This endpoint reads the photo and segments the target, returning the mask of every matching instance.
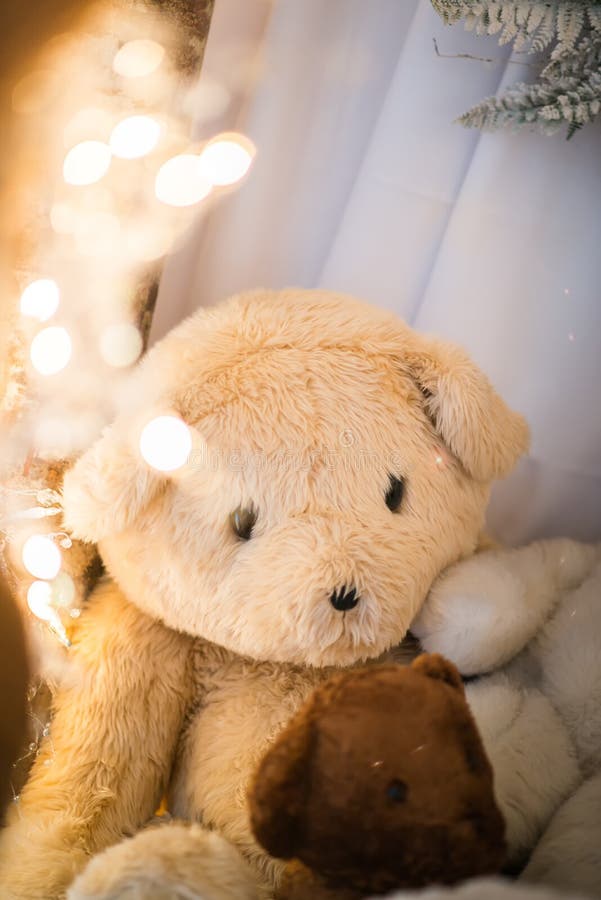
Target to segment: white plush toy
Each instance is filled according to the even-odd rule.
[[[524,880],[540,882],[601,897],[601,546],[559,539],[538,542],[516,550],[496,549],[483,552],[451,567],[436,583],[412,628],[427,651],[441,653],[454,662],[465,676],[482,676],[468,684],[467,693],[495,772],[497,796],[507,824],[510,861],[519,869],[542,834],[521,876]]]
[[[389,896],[389,900],[585,900],[581,895],[576,895],[572,893],[558,892],[553,889],[513,883],[496,878],[474,879],[455,888],[435,887],[418,892],[414,891],[402,891]]]

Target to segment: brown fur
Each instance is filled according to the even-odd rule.
[[[251,821],[257,839],[274,855],[288,859],[295,856],[310,872],[297,865],[286,871],[280,891],[281,898],[328,897],[342,889],[344,897],[378,894],[397,888],[420,887],[433,882],[451,884],[466,878],[500,871],[504,855],[503,822],[494,800],[492,771],[467,704],[458,670],[441,657],[424,655],[409,667],[395,666],[370,667],[336,676],[319,687],[279,737],[260,765],[250,795]],[[397,802],[389,796],[390,789],[400,792]]]

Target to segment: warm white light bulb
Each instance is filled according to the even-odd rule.
[[[141,354],[143,342],[139,330],[131,323],[124,322],[108,326],[101,332],[99,344],[101,356],[107,364],[116,367],[124,367],[132,365]]]
[[[65,368],[71,358],[72,348],[71,338],[64,327],[53,326],[44,329],[37,334],[33,340],[30,349],[30,358],[35,369],[42,375],[46,376],[55,374]]]
[[[28,590],[27,597],[28,606],[31,612],[39,619],[48,623],[55,632],[61,642],[65,646],[70,646],[70,641],[60,618],[56,610],[51,606],[52,596],[52,587],[48,582],[36,581],[31,584]]]
[[[27,595],[27,601],[30,611],[38,618],[44,621],[53,622],[57,616],[56,611],[51,607],[52,591],[51,585],[47,582],[41,581],[35,581],[30,585]]]
[[[60,296],[58,285],[51,279],[39,279],[29,284],[24,290],[20,299],[20,310],[23,315],[45,321],[53,316],[58,307]]]
[[[76,588],[73,580],[68,573],[61,571],[52,582],[51,587],[51,591],[52,603],[56,606],[63,608],[70,608],[76,596]]]
[[[158,142],[161,130],[160,124],[153,118],[143,115],[135,115],[125,119],[116,125],[111,134],[109,143],[113,154],[118,157],[125,159],[135,159],[145,156],[153,150]]]
[[[90,140],[79,143],[68,152],[63,163],[63,176],[66,183],[77,186],[89,185],[99,181],[105,175],[109,168],[111,160],[111,148],[103,142]]]
[[[141,454],[146,463],[159,471],[170,472],[182,467],[188,460],[192,447],[192,440],[190,431],[187,426],[182,420],[175,416],[164,415],[153,419],[144,427],[141,433],[139,445]]]
[[[192,154],[181,154],[170,159],[163,164],[157,174],[155,184],[155,193],[157,198],[165,204],[177,207],[189,206],[197,203],[209,195],[212,188],[212,184],[201,170],[199,157]]]
[[[216,186],[225,186],[233,184],[242,179],[248,171],[252,163],[256,151],[254,145],[242,135],[229,133],[218,136],[208,143],[200,155],[200,161],[201,171],[210,183]]]
[[[158,68],[164,58],[165,50],[159,43],[149,39],[137,39],[125,43],[118,51],[113,61],[113,69],[122,76],[131,78],[147,76]]]
[[[61,551],[50,537],[43,535],[31,535],[25,542],[22,549],[22,561],[28,572],[35,577],[49,580],[55,578],[61,568]]]

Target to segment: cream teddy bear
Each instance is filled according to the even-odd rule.
[[[110,576],[95,590],[73,636],[70,677],[57,694],[50,738],[39,757],[10,824],[0,838],[0,897],[52,900],[68,892],[70,899],[127,897],[246,898],[271,895],[283,867],[260,851],[251,834],[246,792],[260,758],[311,690],[336,667],[395,657],[434,580],[445,568],[476,550],[492,480],[508,473],[528,444],[526,423],[505,405],[476,366],[456,347],[415,333],[390,313],[326,291],[251,292],[192,316],[151,351],[135,373],[121,415],[67,475],[64,488],[66,518],[75,536],[98,543]],[[160,413],[176,413],[191,428],[194,443],[188,464],[169,475],[147,466],[138,450],[141,428]],[[141,831],[166,791],[174,823]]]
[[[454,565],[438,579],[412,628],[425,650],[444,654],[465,675],[482,675],[467,686],[467,694],[495,772],[496,794],[508,828],[507,837],[513,863],[520,865],[543,833],[521,877],[527,881],[536,881],[601,897],[601,545],[588,545],[565,539],[543,540],[515,550],[488,550]]]

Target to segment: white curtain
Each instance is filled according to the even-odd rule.
[[[485,135],[461,127],[452,121],[472,104],[528,74],[495,40],[467,34],[461,25],[446,29],[426,0],[218,0],[199,95],[229,94],[218,115],[199,106],[198,137],[234,127],[251,136],[259,152],[247,183],[203,214],[184,248],[169,260],[161,288],[154,333],[155,338],[196,308],[248,287],[319,286],[350,292],[394,310],[419,329],[450,337],[466,347],[508,401],[527,416],[533,431],[532,451],[513,476],[495,488],[490,516],[492,532],[512,543],[556,533],[597,540],[601,533],[601,127],[589,126],[568,142],[561,136],[501,132]]]

